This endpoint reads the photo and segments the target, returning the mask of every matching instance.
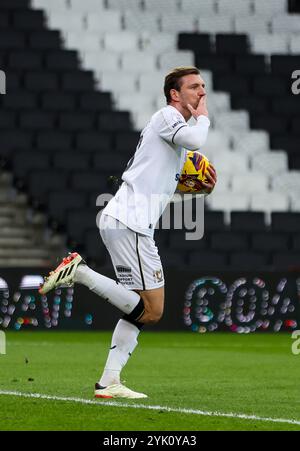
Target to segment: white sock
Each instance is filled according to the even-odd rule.
[[[137,340],[140,330],[134,325],[125,320],[121,319],[117,324],[113,333],[110,350],[108,356],[104,370],[100,380],[99,379],[99,384],[104,387],[114,384],[120,384],[120,372],[127,362],[138,343]]]
[[[123,312],[127,314],[131,313],[137,305],[141,298],[136,292],[125,288],[122,284],[119,284],[114,280],[100,274],[94,271],[85,264],[79,264],[75,273],[74,280],[76,283],[80,283],[88,287],[92,291],[106,300],[115,306]]]

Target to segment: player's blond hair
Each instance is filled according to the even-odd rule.
[[[201,71],[197,68],[192,66],[184,66],[182,67],[177,67],[175,68],[170,72],[166,75],[164,85],[164,93],[166,98],[167,104],[170,103],[171,99],[170,92],[171,89],[175,89],[180,92],[181,84],[181,78],[186,75],[194,74],[199,75]]]

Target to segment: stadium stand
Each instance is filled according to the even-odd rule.
[[[164,230],[156,231],[165,265],[196,265],[205,269],[279,269],[299,266],[299,240],[293,237],[299,230],[299,145],[299,100],[291,91],[291,73],[297,66],[300,50],[298,18],[295,2],[289,2],[289,11],[285,0],[260,1],[202,0],[178,0],[125,0],[32,0],[3,0],[1,4],[0,41],[0,63],[7,76],[7,94],[1,97],[1,139],[0,154],[2,167],[12,172],[14,186],[28,194],[31,206],[46,215],[49,227],[66,236],[66,246],[83,252],[87,258],[101,266],[109,263],[98,234],[95,219],[97,212],[95,201],[97,195],[108,190],[107,181],[109,175],[119,175],[132,155],[141,130],[152,113],[165,103],[160,92],[165,73],[173,66],[195,64],[201,68],[208,90],[212,128],[203,150],[218,168],[219,180],[215,193],[206,199],[205,236],[197,245],[181,240],[177,231],[171,231],[167,238]]]

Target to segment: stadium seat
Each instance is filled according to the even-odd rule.
[[[265,55],[255,55],[250,54],[246,55],[237,55],[234,60],[234,68],[237,73],[245,76],[254,75],[261,75],[265,73],[267,68]]]
[[[230,264],[233,269],[240,271],[244,271],[253,270],[258,271],[265,270],[269,263],[269,259],[267,254],[258,252],[235,252],[230,255]]]
[[[298,252],[290,252],[282,253],[284,252],[280,252],[278,253],[274,253],[272,262],[273,264],[273,268],[276,270],[288,270],[293,271],[293,270],[298,272],[300,267],[300,253]]]
[[[93,228],[88,230],[84,234],[83,240],[85,247],[85,252],[88,257],[88,261],[89,265],[91,260],[95,261],[99,266],[103,265],[111,259],[106,248],[103,243],[98,229]]]
[[[253,1],[254,13],[258,15],[271,17],[276,15],[277,14],[283,13],[287,11],[287,0],[273,0],[270,2],[262,2],[259,0],[255,0]]]
[[[222,231],[226,230],[226,227],[224,219],[224,215],[223,211],[207,211],[206,209],[204,216],[204,235],[208,232],[217,231]]]
[[[105,64],[105,71],[118,71],[120,68],[120,54],[109,51],[104,51],[99,50],[95,51],[82,51],[82,63],[83,67],[90,70],[92,69],[98,72],[102,71]]]
[[[242,174],[238,173],[233,175],[231,183],[231,188],[233,192],[238,193],[254,193],[258,194],[267,193],[269,186],[269,179],[267,175],[260,172],[256,172],[252,171],[252,172]]]
[[[215,15],[217,10],[217,6],[215,1],[213,0],[201,0],[200,4],[198,0],[180,0],[180,8],[183,13],[189,13],[192,11],[196,14],[202,14],[205,16]]]
[[[53,71],[63,71],[76,70],[79,65],[79,60],[77,51],[65,50],[57,51],[49,52],[46,57],[46,68]]]
[[[56,152],[53,157],[53,163],[54,167],[58,169],[62,169],[71,171],[76,170],[85,170],[89,168],[90,163],[90,159],[89,155],[76,153],[72,152]]]
[[[104,9],[104,2],[101,0],[85,0],[83,3],[82,0],[70,0],[70,7],[72,11],[77,11],[85,13],[88,12],[92,12],[96,13]]]
[[[85,17],[87,30],[90,32],[95,32],[102,33],[114,31],[117,32],[121,31],[121,14],[119,11],[105,10],[101,10],[87,13]]]
[[[232,135],[232,141],[234,150],[251,154],[257,153],[265,151],[269,148],[269,137],[266,131],[259,130],[261,131],[238,132]]]
[[[110,92],[89,92],[80,94],[79,99],[79,105],[81,111],[91,111],[95,112],[108,111],[112,110],[112,100]]]
[[[178,267],[182,267],[186,265],[186,256],[184,252],[181,252],[169,250],[165,250],[161,256],[163,267],[169,267],[167,268]]]
[[[266,230],[265,218],[263,212],[254,212],[248,211],[244,212],[236,211],[231,211],[231,230],[235,232],[237,231],[254,232],[262,232]]]
[[[265,172],[266,174],[271,175],[279,174],[283,172],[287,172],[288,168],[288,157],[286,152],[282,151],[277,151],[275,152],[267,152],[255,154],[250,156],[250,162],[252,170],[257,171]]]
[[[137,34],[129,31],[122,31],[118,32],[106,32],[103,37],[103,41],[104,49],[111,51],[124,52],[138,50],[139,46],[139,40]]]
[[[269,30],[270,24],[270,20],[267,19],[258,15],[256,15],[251,17],[252,16],[242,17],[236,16],[234,19],[234,27],[236,32],[239,33],[245,33],[252,34],[256,33],[267,34]]]
[[[127,73],[123,71],[121,77],[119,72],[103,71],[99,76],[99,85],[102,90],[113,91],[117,93],[120,92],[135,92],[137,88],[137,80],[138,76],[131,73]]]
[[[156,55],[148,53],[141,51],[134,52],[127,52],[121,55],[121,66],[124,71],[128,73],[137,72],[141,73],[142,72],[148,73],[153,72],[157,69],[157,59]]]
[[[59,113],[59,128],[65,131],[83,131],[92,130],[95,126],[95,120],[96,120],[95,116],[91,111],[90,113],[84,112],[73,112],[71,113],[68,112],[64,113]]]
[[[226,254],[222,252],[215,252],[209,251],[201,250],[197,252],[190,252],[188,255],[188,265],[196,271],[200,270],[205,271],[209,271],[214,270],[212,271],[224,270],[228,269],[228,259]]]
[[[215,39],[216,53],[223,55],[243,55],[248,53],[248,42],[247,35],[243,34],[221,34],[217,33]]]
[[[20,51],[10,52],[8,59],[8,68],[15,70],[37,70],[41,69],[43,63],[42,58],[42,54],[36,51],[28,51],[22,50],[24,51]]]
[[[105,175],[99,174],[99,171],[88,170],[90,171],[72,172],[71,179],[71,186],[76,190],[89,192],[87,191],[94,191],[99,190],[99,194],[101,194],[107,190],[107,176]]]
[[[129,153],[133,154],[135,151],[140,137],[140,133],[139,132],[129,131],[122,131],[124,132],[120,132],[115,135],[114,147],[116,151],[127,155]]]
[[[137,11],[142,9],[142,0],[107,0],[107,5],[109,9],[112,9],[119,8],[122,10],[126,10],[128,9],[132,11]]]
[[[0,111],[0,129],[13,129],[16,125],[16,114],[13,112],[6,112],[2,111],[1,113]]]
[[[93,74],[91,71],[84,71],[69,71],[62,74],[61,86],[62,90],[69,92],[74,92],[93,91],[95,83],[94,81]]]
[[[97,33],[88,32],[80,33],[72,31],[67,31],[69,32],[64,32],[64,42],[66,47],[70,49],[77,49],[83,52],[92,52],[103,51],[102,46],[101,39],[101,35]]]
[[[261,53],[268,54],[273,54],[277,53],[280,54],[284,54],[288,53],[289,45],[289,39],[288,35],[282,34],[278,34],[274,35],[270,34],[258,34],[250,36],[251,47],[253,52],[256,53],[263,54]]]
[[[69,236],[79,244],[83,244],[84,240],[84,235],[86,231],[90,229],[94,226],[97,230],[96,219],[96,214],[94,208],[76,208],[67,212],[66,219],[66,223]]]
[[[82,32],[85,27],[85,18],[84,14],[80,12],[76,12],[68,10],[64,11],[51,10],[47,15],[48,23],[49,28],[54,29],[62,29],[66,31]]]
[[[0,30],[0,49],[10,50],[10,49],[14,50],[15,49],[21,49],[25,48],[25,33],[21,32],[6,30]]]
[[[161,27],[162,32],[177,32],[175,33],[184,32],[193,32],[197,31],[196,17],[190,13],[183,14],[175,11],[172,9],[166,14],[162,14],[160,19]]]
[[[271,215],[272,219],[271,224],[272,222],[272,231],[275,232],[286,232],[295,233],[299,232],[300,217],[300,213],[282,212],[273,212]]]
[[[260,252],[283,251],[287,251],[289,247],[289,239],[287,234],[266,232],[264,233],[256,233],[252,234],[251,240],[252,250]]]
[[[125,131],[129,129],[131,129],[131,125],[129,113],[126,111],[122,112],[104,112],[99,114],[98,123],[99,127],[104,131]]]
[[[249,129],[249,119],[248,112],[244,111],[230,111],[228,112],[220,112],[215,118],[214,122],[215,122],[214,126],[220,130],[229,131],[234,132],[232,133],[245,131]]]
[[[247,110],[250,114],[265,113],[267,112],[268,107],[268,103],[267,99],[260,97],[255,97],[252,95],[244,95],[234,94],[231,98],[231,105],[233,109],[235,109],[239,110],[243,109]]]
[[[206,55],[212,53],[212,41],[211,36],[207,33],[180,33],[178,36],[178,49],[183,50],[192,50],[200,54],[202,53]]]
[[[220,233],[216,232],[211,234],[211,241],[210,248],[214,251],[225,251],[225,252],[241,250],[244,251],[248,250],[249,246],[249,241],[248,237],[246,233],[237,232],[233,234],[230,232]]]
[[[85,207],[86,203],[86,194],[81,191],[71,191],[65,190],[61,191],[55,190],[51,190],[48,196],[47,203],[47,209],[51,218],[56,221],[62,225],[65,225],[66,217],[67,210],[76,208],[80,209]]]
[[[115,152],[109,151],[111,152],[103,152],[94,154],[92,167],[96,170],[103,171],[106,173],[110,172],[112,176],[118,174],[124,171],[128,162],[128,159],[126,155],[119,154]]]
[[[62,149],[67,150],[71,150],[72,146],[72,135],[69,133],[54,130],[52,131],[38,131],[36,139],[36,146],[41,150],[60,150]]]
[[[158,65],[160,70],[163,70],[168,71],[177,66],[179,60],[183,66],[194,66],[195,62],[194,61],[194,56],[193,52],[187,50],[185,51],[181,50],[183,51],[168,52],[160,54],[158,58]]]
[[[63,11],[67,9],[68,5],[68,4],[67,0],[31,0],[32,6],[35,8],[50,8],[54,10],[58,10]]]
[[[75,110],[76,101],[75,97],[69,93],[68,94],[60,91],[48,92],[42,93],[41,98],[41,107],[47,111],[62,111],[60,110],[66,111]]]
[[[60,48],[62,43],[62,39],[60,34],[59,31],[55,30],[44,30],[42,31],[34,31],[30,33],[29,38],[29,44],[30,48],[35,49],[41,49],[45,50],[52,49],[58,49]]]
[[[20,114],[19,121],[20,126],[22,129],[35,130],[51,130],[54,128],[55,120],[55,116],[53,113],[49,113],[37,111],[30,112],[25,112]]]
[[[19,129],[14,129],[2,131],[0,133],[0,139],[1,143],[0,154],[2,155],[12,153],[10,152],[14,149],[24,150],[33,148],[33,141],[34,137],[32,132],[26,132]]]
[[[37,72],[26,72],[24,79],[25,88],[31,91],[49,91],[53,90],[54,91],[58,89],[59,83],[57,75],[53,73]]]
[[[275,34],[280,33],[299,33],[300,31],[300,26],[299,15],[297,14],[289,14],[287,15],[279,15],[272,18],[271,24],[272,28],[272,32]]]
[[[293,54],[300,54],[300,36],[297,34],[293,35],[292,35],[290,39],[290,52]]]
[[[201,33],[232,33],[234,30],[234,23],[233,16],[230,15],[210,16],[211,15],[203,16],[200,11],[198,18],[198,31]],[[182,30],[185,31],[190,31],[188,30]]]
[[[166,33],[160,32],[159,36],[159,40],[157,39],[157,35],[148,31],[143,30],[139,35],[140,46],[144,51],[157,52],[165,52],[169,51],[174,52],[177,48],[177,36],[172,33]],[[160,77],[160,82],[164,78]]]
[[[235,15],[247,15],[251,13],[252,11],[252,1],[250,0],[217,0],[216,2],[217,6],[217,10],[218,14],[222,15],[231,14],[234,12]]]
[[[202,251],[203,249],[207,249],[208,245],[208,241],[206,237],[204,237],[200,240],[186,240],[185,235],[185,231],[183,230],[173,230],[170,232],[169,243],[169,247],[171,250],[184,251]]]
[[[50,190],[54,187],[58,190],[65,190],[67,186],[68,180],[68,176],[67,172],[63,171],[43,170],[38,170],[37,172],[31,171],[28,175],[27,181],[28,185],[29,192],[33,199],[46,205],[47,196]]]
[[[222,210],[227,213],[233,211],[233,210],[246,211],[249,209],[250,201],[249,196],[243,192],[216,193],[212,196],[206,198],[207,204],[211,210]]]
[[[50,159],[49,155],[38,152],[18,151],[20,152],[14,152],[12,164],[14,175],[18,178],[25,178],[29,171],[34,170],[38,171],[41,170],[45,170],[49,168],[50,164]]]
[[[124,25],[124,29],[141,33],[146,29],[149,33],[156,33],[160,31],[159,13],[154,11],[144,12],[128,10],[129,11],[124,11],[123,17]]]
[[[76,149],[80,151],[99,151],[99,152],[112,150],[113,146],[113,142],[111,133],[105,132],[98,132],[92,131],[94,132],[88,131],[90,132],[81,132],[76,135],[75,142]]]

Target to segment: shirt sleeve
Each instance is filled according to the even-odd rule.
[[[174,140],[173,140],[177,133],[180,129],[188,127],[186,122],[181,114],[175,110],[170,112],[166,107],[166,109],[162,109],[156,117],[153,123],[154,128],[161,138],[170,143],[174,144]]]
[[[161,138],[171,144],[181,146],[189,150],[197,150],[205,143],[207,136],[210,123],[209,119],[205,116],[198,117],[196,125],[190,126],[187,124],[184,118],[179,111],[171,111],[166,108],[160,111],[155,120],[153,125]]]
[[[202,115],[198,117],[195,125],[191,126],[187,126],[187,127],[183,129],[179,129],[174,137],[173,141],[176,145],[180,145],[189,150],[197,150],[201,148],[205,144],[207,137],[210,124],[209,120],[206,116]]]

